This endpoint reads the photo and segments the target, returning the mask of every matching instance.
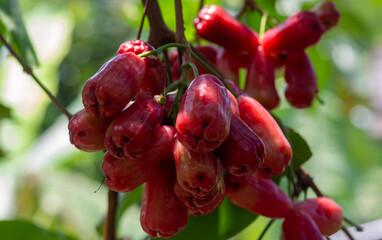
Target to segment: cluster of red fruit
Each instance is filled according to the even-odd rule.
[[[233,82],[228,82],[235,92],[242,94],[237,98],[213,75],[203,74],[193,79],[179,102],[173,94],[167,94],[165,103],[154,97],[164,91],[166,84],[166,71],[158,57],[151,55],[141,58],[139,54],[155,50],[152,46],[141,40],[123,42],[114,58],[104,64],[96,74],[86,81],[82,93],[84,108],[76,113],[69,122],[70,142],[80,149],[89,152],[106,150],[102,166],[106,184],[110,189],[119,192],[130,192],[144,183],[141,211],[141,226],[151,237],[170,237],[182,230],[187,224],[189,214],[196,215],[208,214],[218,207],[227,195],[233,203],[250,211],[272,218],[284,218],[284,234],[287,239],[296,239],[292,230],[302,224],[307,231],[319,228],[318,235],[328,235],[338,230],[342,219],[341,209],[330,200],[323,203],[318,199],[305,201],[293,206],[292,201],[269,177],[282,174],[292,159],[292,149],[281,129],[265,107],[264,98],[258,99],[263,105],[238,88]],[[303,49],[319,40],[312,40],[306,31],[312,30],[323,32],[324,26],[319,17],[328,22],[326,29],[330,27],[333,14],[328,15],[302,11],[302,16],[309,15],[319,19],[312,25],[310,18],[293,16],[284,23],[265,33],[260,47],[255,33],[231,17],[217,6],[208,6],[203,8],[195,22],[198,33],[203,37],[224,47],[222,55],[240,56],[240,61],[244,61],[245,57],[253,59],[248,75],[259,81],[245,90],[265,91],[261,95],[274,100],[268,86],[275,86],[264,74],[262,57],[287,55],[286,66],[293,66],[288,89],[300,103],[306,101],[297,90],[307,91],[306,84],[301,82],[302,73],[306,77],[306,65],[300,63],[287,64],[290,58],[303,54]],[[219,52],[213,63],[220,64]],[[199,47],[202,53],[209,52],[208,48]],[[170,117],[175,127],[166,125]],[[177,66],[172,65],[172,71],[175,76]],[[197,65],[200,72],[204,71],[201,66]],[[176,107],[177,117],[172,114]],[[247,78],[247,83],[256,82]],[[257,69],[255,73],[251,73],[253,67]]]
[[[321,2],[309,11],[300,11],[277,26],[267,31],[259,39],[258,34],[231,16],[222,8],[216,5],[206,6],[200,11],[194,23],[198,35],[206,40],[220,45],[222,49],[211,46],[200,49],[227,78],[238,84],[239,80],[239,68],[247,69],[245,92],[257,100],[267,109],[271,110],[278,106],[280,100],[275,85],[275,70],[285,67],[284,77],[287,83],[285,94],[287,100],[295,108],[305,108],[311,105],[318,92],[316,75],[308,56],[304,50],[308,47],[317,43],[322,35],[338,23],[340,15],[333,2]]]
[[[241,177],[228,174],[225,177],[227,189],[227,195],[234,204],[255,213],[271,218],[285,218],[282,226],[283,236],[285,240],[322,240],[322,236],[329,236],[336,232],[341,228],[343,216],[341,207],[337,205],[334,201],[326,197],[320,197],[313,199],[309,199],[293,204],[289,196],[278,187],[272,180],[268,179],[256,178],[250,175]]]

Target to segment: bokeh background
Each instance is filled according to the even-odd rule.
[[[277,85],[283,100],[281,106],[274,111],[286,125],[292,128],[305,138],[314,154],[304,166],[311,174],[321,190],[340,204],[346,216],[358,223],[368,223],[382,218],[382,29],[382,0],[339,0],[335,2],[342,15],[339,25],[326,34],[316,46],[309,48],[308,52],[317,73],[323,105],[316,101],[310,109],[300,110],[289,107],[283,96],[284,81],[281,72],[278,76]],[[100,231],[106,210],[108,188],[104,185],[95,193],[104,179],[101,169],[103,153],[83,153],[69,144],[67,120],[56,108],[28,75],[24,74],[21,67],[16,60],[8,56],[8,51],[1,46],[0,53],[0,215],[2,234],[12,228],[27,232],[37,229],[47,232],[47,239],[101,239]],[[114,56],[120,44],[125,41],[135,39],[143,8],[139,0],[19,0],[18,5],[28,33],[38,58],[37,62],[30,60],[37,74],[43,82],[72,113],[82,109],[80,94],[84,82],[96,72],[104,62]],[[138,240],[148,238],[139,225],[139,204],[134,203],[140,190],[136,193],[121,197],[123,207],[119,214],[120,219],[118,236]],[[308,9],[319,1],[301,0],[256,0],[260,7],[282,20],[302,9]],[[191,22],[198,12],[199,0],[183,0],[183,6],[187,40],[193,41],[196,36]],[[232,239],[257,239],[267,221],[264,217],[258,219]],[[171,29],[175,29],[175,16],[173,1],[161,0],[160,4],[165,21]],[[220,1],[206,0],[205,4],[220,4],[234,15],[239,11],[242,1],[230,0]],[[261,17],[256,11],[241,18],[253,29],[259,31]],[[281,220],[276,222],[264,239],[279,239]],[[146,19],[141,39],[147,40],[149,25]],[[307,196],[314,197],[310,191]]]

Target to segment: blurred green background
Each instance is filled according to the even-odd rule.
[[[283,98],[281,106],[274,111],[283,121],[306,139],[314,156],[304,165],[323,192],[335,200],[343,207],[345,215],[359,223],[365,223],[382,218],[382,109],[382,0],[340,0],[335,2],[342,15],[338,26],[326,34],[316,46],[309,48],[308,52],[317,72],[320,89],[319,95],[325,104],[316,101],[310,109],[298,110],[290,107]],[[102,153],[83,153],[69,144],[67,120],[56,108],[14,59],[9,57],[6,49],[2,46],[0,53],[0,218],[0,231],[6,239],[20,239],[15,236],[7,238],[6,231],[13,228],[28,232],[43,231],[46,238],[32,235],[25,239],[101,239],[96,227],[101,223],[106,212],[107,186],[94,193],[104,179],[101,169]],[[53,93],[74,113],[82,108],[80,94],[84,82],[96,72],[104,62],[114,56],[120,44],[125,41],[135,39],[143,8],[140,1],[134,0],[19,0],[18,4],[28,33],[38,58],[37,62],[30,58],[36,73]],[[141,230],[139,222],[139,205],[128,202],[140,195],[138,194],[124,198],[125,211],[121,211],[118,236],[133,239],[146,239],[147,235]],[[299,0],[257,0],[258,5],[281,20],[302,9],[308,9],[319,1]],[[189,41],[195,40],[192,20],[198,12],[199,0],[183,0],[186,36]],[[266,218],[259,218],[233,239],[256,239],[267,222]],[[175,28],[173,0],[159,0],[165,21],[171,29]],[[239,12],[242,1],[231,0],[221,1],[205,0],[205,4],[220,4],[232,14]],[[257,13],[250,13],[241,19],[255,30],[259,30],[261,16]],[[264,239],[279,239],[281,221],[276,222]],[[280,72],[277,84],[281,97],[285,84]],[[146,19],[142,35],[144,41],[148,36],[149,24]],[[315,196],[309,191],[309,197]],[[16,219],[21,221],[7,221]]]

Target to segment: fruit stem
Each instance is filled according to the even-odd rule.
[[[225,80],[217,71],[205,62],[193,51],[192,52],[192,57],[196,60],[209,72],[219,78],[219,79],[232,94],[233,94],[237,99],[238,95]]]
[[[32,68],[17,54],[13,48],[6,40],[4,36],[0,32],[0,39],[13,56],[14,56],[23,68],[24,72],[31,76],[34,80],[39,86],[48,96],[53,103],[58,107],[60,111],[66,115],[69,120],[72,116],[62,103],[60,103],[58,99],[45,87],[39,79],[34,73]]]
[[[268,18],[268,14],[269,13],[265,12],[264,13],[262,16],[260,25],[259,38],[260,43],[262,39],[264,34],[266,25]]]
[[[195,78],[199,76],[199,73],[197,68],[195,64],[191,62],[188,62],[183,65],[189,65],[191,68],[193,72]]]

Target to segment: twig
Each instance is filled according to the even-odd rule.
[[[358,232],[363,231],[363,227],[360,225],[355,223],[351,220],[348,218],[344,216],[343,219],[344,221],[351,225],[355,227]]]
[[[244,14],[247,10],[252,11],[250,12],[256,11],[262,15],[266,14],[266,11],[265,11],[260,7],[258,5],[254,0],[244,0],[242,7],[239,12],[236,16],[236,19],[240,19]],[[269,16],[273,25],[271,25],[268,21],[267,24],[269,27],[273,27],[274,25],[278,25],[281,21],[275,17],[270,15]]]
[[[145,17],[146,15],[148,2],[151,0],[147,0],[144,5],[144,8],[140,24],[137,35],[137,39],[140,39],[143,26]]]
[[[32,68],[18,55],[12,47],[6,40],[2,34],[0,32],[0,39],[13,56],[14,56],[23,68],[24,72],[31,76],[34,80],[40,87],[48,96],[54,104],[58,107],[60,111],[66,115],[69,120],[72,116],[69,112],[59,101],[42,83],[39,79],[34,73]]]
[[[116,238],[116,218],[118,202],[118,193],[111,190],[109,190],[108,193],[108,208],[105,222],[104,227],[104,232],[103,230],[104,235],[103,239],[106,240],[115,240]]]
[[[345,234],[348,238],[350,240],[355,240],[353,236],[352,236],[348,230],[349,229],[347,229],[343,226],[342,225],[341,229]]]

